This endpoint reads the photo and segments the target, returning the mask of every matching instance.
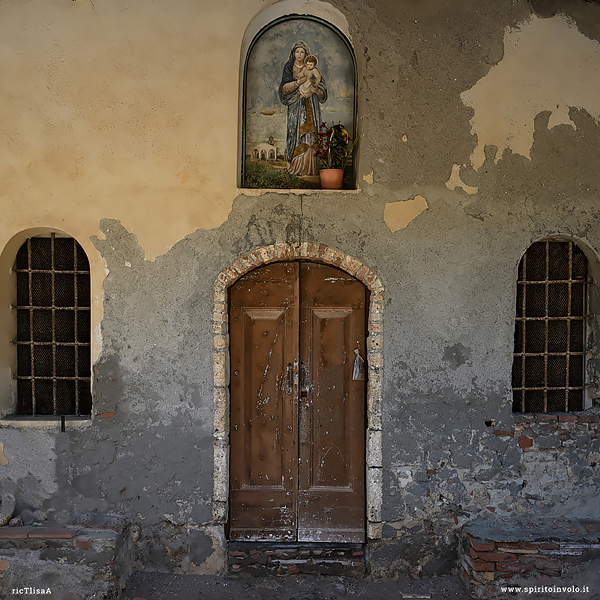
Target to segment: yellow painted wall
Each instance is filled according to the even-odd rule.
[[[168,247],[195,229],[216,227],[225,220],[236,192],[237,120],[239,68],[240,50],[244,31],[262,3],[257,0],[225,0],[215,3],[184,0],[169,4],[168,12],[162,2],[108,0],[100,2],[81,0],[14,0],[0,3],[0,157],[0,173],[3,217],[0,223],[0,248],[18,231],[39,226],[58,228],[76,237],[93,260],[94,249],[88,237],[97,234],[100,218],[115,218],[136,234],[149,259],[165,252]]]

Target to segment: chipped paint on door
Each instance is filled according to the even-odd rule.
[[[365,316],[368,291],[362,283],[335,268],[320,264],[289,262],[271,265],[252,271],[232,286],[230,297],[231,341],[231,431],[230,538],[250,540],[363,542],[365,538],[365,381],[352,379],[355,349],[365,355]]]

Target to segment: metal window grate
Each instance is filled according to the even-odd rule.
[[[583,410],[585,385],[584,364],[587,273],[587,259],[579,247],[571,242],[545,241],[534,243],[527,251],[520,262],[517,290],[517,306],[514,356],[512,377],[513,393],[513,411],[539,413],[576,411]]]
[[[17,329],[16,345],[17,351],[17,412],[21,415],[91,415],[90,341],[91,337],[90,306],[90,279],[89,262],[83,249],[75,239],[51,236],[28,238],[18,251],[15,266],[17,285]]]

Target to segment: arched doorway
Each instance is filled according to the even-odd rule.
[[[231,384],[229,537],[233,540],[355,542],[365,542],[365,511],[366,331],[369,290],[360,280],[333,266],[311,262],[289,261],[268,264],[247,273],[229,288]]]

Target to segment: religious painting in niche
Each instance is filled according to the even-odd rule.
[[[271,23],[255,37],[248,52],[244,72],[242,186],[249,188],[292,189],[320,188],[319,169],[328,167],[322,155],[322,145],[325,129],[341,123],[350,140],[354,139],[356,124],[355,109],[356,70],[353,52],[346,38],[331,25],[312,17],[289,17]],[[350,153],[345,169],[344,188],[355,188],[354,164]]]

